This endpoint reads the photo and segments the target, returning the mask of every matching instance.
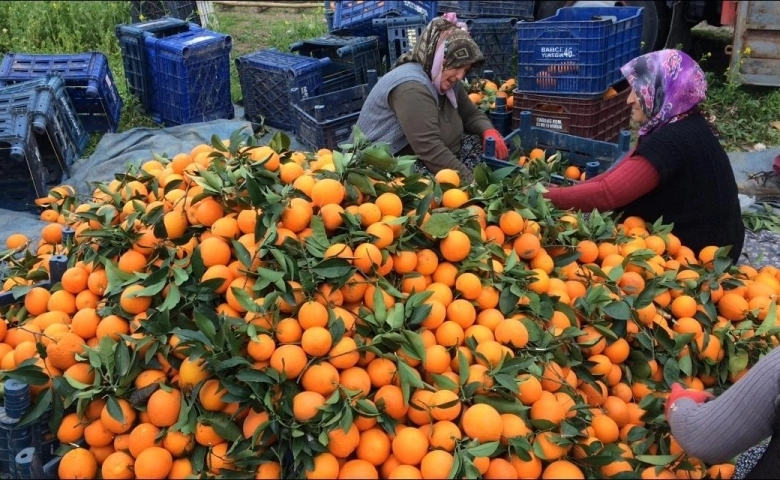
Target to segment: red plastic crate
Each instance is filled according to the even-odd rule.
[[[631,89],[625,81],[613,87],[618,93],[612,98],[604,99],[604,94],[586,97],[567,95],[547,95],[530,92],[523,92],[515,90],[512,120],[512,129],[518,129],[521,111],[532,111],[532,126],[585,138],[604,141],[615,142],[621,130],[629,128],[631,108],[626,102]]]

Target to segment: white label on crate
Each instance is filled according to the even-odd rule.
[[[428,12],[424,7],[413,1],[404,1],[404,6],[409,9],[413,10],[417,12],[421,15],[427,18],[428,14]]]
[[[109,74],[107,74],[105,78],[105,83],[107,84],[108,88],[109,94],[114,102],[116,102],[116,96],[115,91],[112,87],[112,82]],[[106,108],[104,105],[104,109]]]
[[[556,46],[538,46],[536,50],[536,59],[539,60],[566,59],[574,59],[579,57],[578,46],[576,45],[560,45]]]
[[[71,103],[69,106],[69,102],[67,103],[62,103],[62,106],[66,113],[74,130],[76,138],[81,135],[81,123],[79,119],[78,121]]]
[[[198,36],[186,42],[184,42],[184,45],[189,45],[200,42],[213,39],[213,37],[209,36]]]
[[[535,120],[536,127],[551,130],[564,130],[563,120],[559,119],[540,117],[536,117]]]
[[[161,20],[157,20],[149,22],[144,23],[143,25],[146,29],[146,27],[154,26],[158,24],[161,24],[167,21],[166,19],[159,19]]]

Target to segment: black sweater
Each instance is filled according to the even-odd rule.
[[[736,264],[742,250],[745,234],[738,197],[738,189],[729,158],[705,119],[698,113],[694,113],[678,121],[665,125],[647,136],[641,137],[635,153],[646,158],[659,171],[660,183],[657,188],[626,206],[623,210],[624,216],[636,215],[651,223],[662,217],[665,224],[674,223],[673,233],[696,254],[705,246],[733,246],[729,254]]]

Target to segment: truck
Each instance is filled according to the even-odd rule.
[[[642,53],[683,45],[684,48],[689,48],[691,42],[690,29],[705,20],[708,25],[719,26],[733,20],[734,1],[701,1],[693,0],[671,1],[575,1],[541,0],[534,3],[534,18],[538,20],[555,15],[558,8],[567,7],[611,7],[616,6],[639,7],[643,8]]]

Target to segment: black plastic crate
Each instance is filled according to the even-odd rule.
[[[85,130],[89,132],[117,132],[123,103],[120,96],[106,56],[99,52],[87,52],[80,54],[35,54],[9,53],[5,55],[0,66],[0,86],[19,83],[39,78],[49,73],[58,73],[62,75],[68,94]]]
[[[236,58],[235,63],[239,76],[245,111],[245,116],[247,120],[294,132],[296,124],[295,116],[292,109],[291,89],[298,88],[302,98],[323,94],[323,68],[332,61],[328,58],[316,59],[295,54],[279,52],[274,49],[265,49]]]
[[[381,62],[380,58],[378,37],[374,36],[370,37],[344,37],[332,35],[326,35],[321,37],[305,40],[291,45],[290,50],[304,56],[315,58],[330,58],[331,63],[323,68],[323,88],[326,93],[368,83],[368,70],[379,71]]]
[[[377,82],[377,73],[375,69],[368,72],[369,80],[367,84],[304,99],[300,98],[300,90],[296,88],[291,90],[291,94],[297,122],[296,136],[305,144],[314,150],[322,148],[335,149],[349,138],[352,132],[352,128],[357,121],[361,109],[370,91]]]
[[[195,29],[162,38],[144,36],[144,42],[149,62],[153,88],[149,111],[154,121],[168,126],[210,121],[218,119],[233,119],[234,113],[230,85],[230,52],[232,48],[232,37],[227,35],[196,27]]]
[[[467,18],[514,17],[521,20],[534,21],[534,1],[522,1],[488,0],[483,1],[475,0],[461,0],[459,1],[439,1],[437,8],[438,13],[454,12],[460,17]]]
[[[517,57],[517,32],[516,28],[517,18],[479,18],[466,20],[470,35],[480,48],[485,58],[483,68],[491,70],[500,78],[504,80],[514,77],[514,67]]]
[[[39,212],[33,200],[45,196],[48,190],[49,176],[35,136],[30,127],[29,117],[26,111],[21,109],[8,118],[6,126],[10,125],[16,132],[0,132],[0,208],[8,210]]]
[[[629,84],[625,80],[608,89],[605,93],[593,96],[562,95],[547,95],[534,92],[514,91],[513,128],[519,127],[521,112],[526,111],[532,112],[532,126],[592,139],[612,142],[617,140],[621,130],[630,128],[631,106],[626,103],[630,92]]]
[[[409,51],[413,48],[425,27],[427,25],[425,17],[419,16],[407,16],[405,17],[399,17],[374,20],[374,25],[384,27],[386,31],[387,41],[386,50],[383,52],[386,57],[385,65],[388,69],[392,68],[396,60],[403,54]]]
[[[172,1],[150,0],[132,0],[130,12],[134,24],[142,21],[153,20],[168,16],[197,24],[202,25],[198,10],[196,1]]]
[[[157,38],[163,38],[200,28],[195,24],[173,18],[163,18],[155,20],[130,25],[120,24],[116,26],[115,33],[118,39],[122,53],[123,63],[128,92],[137,97],[148,112],[153,104],[154,79],[152,77],[152,66],[148,57],[144,40],[147,35]]]
[[[532,126],[532,112],[522,112],[520,116],[520,127],[504,138],[505,143],[509,149],[510,157],[517,149],[516,140],[519,140],[520,146],[525,152],[537,147],[545,150],[545,158],[553,154],[557,151],[561,153],[563,159],[571,164],[579,167],[588,168],[594,162],[599,162],[598,171],[603,172],[625,156],[630,149],[630,132],[625,130],[621,132],[617,143],[613,143],[585,138],[538,128]],[[483,162],[494,169],[509,167],[520,167],[512,163],[495,158],[495,142],[488,138],[483,156]]]

